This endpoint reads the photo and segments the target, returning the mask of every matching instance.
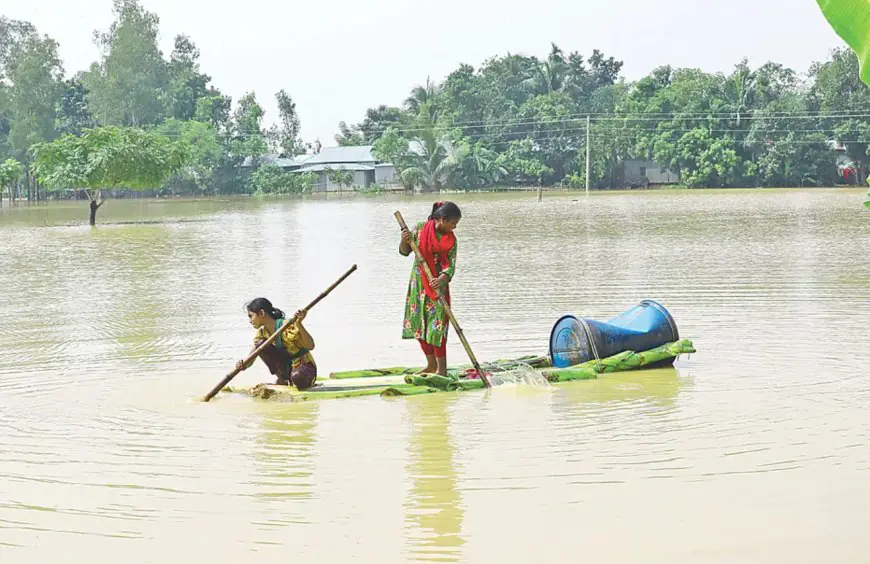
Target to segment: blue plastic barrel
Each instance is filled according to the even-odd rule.
[[[640,304],[605,322],[569,315],[565,315],[558,320],[551,330],[549,348],[550,359],[553,366],[559,368],[577,365],[595,359],[595,350],[601,359],[629,350],[639,352],[649,350],[680,339],[676,323],[666,308],[657,302],[650,300],[643,300]]]

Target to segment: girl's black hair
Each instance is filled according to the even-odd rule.
[[[264,310],[268,315],[274,319],[284,318],[285,316],[284,312],[277,308],[275,308],[269,300],[265,298],[257,298],[246,304],[247,311],[254,313]]]
[[[434,203],[429,218],[430,220],[439,218],[448,221],[461,219],[462,216],[460,208],[454,203],[450,201],[440,201]]]

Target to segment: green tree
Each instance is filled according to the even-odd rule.
[[[830,150],[825,132],[806,132],[808,120],[802,117],[808,115],[807,99],[796,90],[784,94],[755,113],[747,140],[747,146],[752,152],[752,163],[756,168],[756,184],[762,186],[778,186],[833,185],[837,179],[837,166],[834,152]]]
[[[534,74],[530,78],[526,79],[526,83],[537,94],[549,94],[562,90],[569,67],[567,61],[561,48],[554,43],[551,46],[551,52],[545,60],[536,63],[533,67]]]
[[[209,95],[208,85],[211,80],[209,76],[200,72],[199,61],[200,51],[187,35],[179,35],[175,38],[174,46],[167,69],[168,77],[168,85],[165,99],[166,115],[177,120],[186,121],[193,119],[197,112],[199,100]]]
[[[182,142],[172,141],[157,133],[134,128],[122,128],[110,126],[85,131],[81,137],[65,135],[51,142],[35,144],[31,151],[34,157],[33,169],[37,177],[51,189],[66,189],[85,190],[90,200],[89,224],[95,226],[96,212],[102,205],[101,190],[110,188],[143,189],[159,188],[172,175],[185,165],[188,157],[188,149]]]
[[[88,72],[83,74],[82,80],[89,93],[88,102],[98,121],[104,125],[133,126],[144,126],[156,124],[162,121],[164,114],[164,103],[167,81],[167,65],[158,46],[159,18],[142,7],[137,0],[113,0],[114,21],[106,33],[95,33],[95,41],[101,52],[101,61],[93,64]]]
[[[296,105],[289,94],[283,89],[276,94],[279,116],[279,124],[272,127],[267,134],[271,150],[276,153],[293,156],[305,153],[306,147],[300,136],[301,122],[296,111]]]
[[[197,99],[196,109],[193,119],[200,122],[209,123],[219,134],[224,135],[229,134],[232,128],[231,114],[232,104],[232,100],[230,96],[223,95],[217,90],[211,87],[206,95]]]
[[[365,144],[365,140],[363,135],[359,130],[359,126],[349,126],[344,120],[339,123],[339,133],[335,135],[336,143],[340,146],[359,146]]]
[[[833,51],[831,59],[823,63],[814,65],[810,72],[813,82],[809,96],[809,107],[822,113],[818,124],[825,130],[832,131],[834,137],[846,146],[848,155],[857,165],[858,176],[861,184],[865,183],[870,162],[870,144],[868,140],[870,133],[870,120],[862,116],[866,115],[866,108],[870,107],[870,88],[861,82],[857,55],[849,49],[841,48]]]
[[[538,181],[545,183],[557,182],[573,171],[573,164],[582,145],[581,138],[585,136],[585,118],[580,119],[575,115],[573,103],[569,95],[563,92],[551,92],[531,98],[517,110],[517,123],[510,128],[514,138],[528,140],[530,143],[514,144],[514,151],[522,151],[524,160],[540,162],[545,168],[535,168]],[[547,173],[543,178],[540,173]]]
[[[419,109],[421,118],[417,124],[414,136],[411,141],[411,148],[407,151],[406,162],[400,174],[404,185],[419,185],[424,192],[439,192],[454,171],[466,156],[469,150],[467,143],[456,132],[444,133],[430,119],[434,112],[424,104]]]
[[[74,78],[63,82],[60,98],[57,105],[55,127],[58,134],[67,134],[80,135],[84,130],[96,127],[96,122],[91,113],[87,101],[88,92],[80,80]]]
[[[24,39],[12,45],[9,51],[6,67],[7,79],[10,84],[8,91],[9,145],[19,159],[26,160],[28,148],[35,143],[51,140],[56,137],[55,123],[56,107],[62,88],[63,68],[57,53],[57,43],[50,38],[33,35],[27,35]]]
[[[235,131],[236,127],[231,115],[232,101],[229,96],[222,95],[220,91],[214,88],[210,88],[207,95],[198,99],[194,121],[209,124],[216,133],[221,146],[221,156],[214,166],[209,182],[213,193],[237,193],[246,189],[244,183],[241,178],[238,166],[244,159],[233,152],[236,141]]]
[[[36,28],[29,22],[9,19],[0,15],[0,81],[6,77],[6,68],[10,52],[14,46],[29,37],[35,37],[37,34]]]
[[[505,165],[506,155],[499,154],[485,146],[482,142],[478,142],[468,146],[460,153],[465,157],[460,159],[452,173],[450,181],[456,188],[477,189],[496,185],[509,175],[508,171]]]
[[[409,191],[413,190],[414,184],[409,177],[406,182],[406,179],[403,175],[404,170],[415,165],[414,159],[409,150],[410,141],[395,127],[388,127],[386,131],[376,140],[373,146],[372,152],[377,159],[386,162],[392,163],[395,169],[397,176],[402,183],[405,190]]]
[[[367,109],[366,116],[362,122],[356,125],[348,126],[346,122],[339,122],[339,128],[340,132],[335,138],[339,146],[372,145],[384,134],[389,127],[401,128],[410,121],[409,114],[400,108],[381,105],[375,108]]]
[[[405,108],[412,114],[419,117],[425,117],[429,122],[433,123],[437,122],[441,113],[441,106],[440,99],[441,89],[440,85],[432,81],[427,77],[425,85],[419,85],[413,88],[411,94],[405,101]]]
[[[268,148],[265,136],[262,129],[262,123],[264,115],[264,111],[257,101],[255,93],[251,92],[245,95],[240,99],[233,117],[233,131],[232,154],[241,159],[250,159],[255,166],[261,157],[267,153]]]
[[[328,166],[324,171],[330,183],[337,185],[341,188],[350,187],[354,181],[354,175],[353,171],[332,168]]]
[[[741,162],[733,146],[733,140],[727,137],[712,138],[707,130],[698,128],[690,131],[681,136],[677,144],[677,157],[680,169],[684,171],[683,183],[690,187],[725,187],[734,185],[733,179],[738,175]]]
[[[13,196],[12,187],[18,180],[22,174],[23,168],[19,162],[13,159],[7,159],[6,161],[0,164],[0,205],[2,205],[2,195],[4,189],[8,190],[10,202]]]
[[[444,121],[458,125],[465,136],[481,137],[486,133],[485,120],[485,112],[487,105],[487,99],[482,90],[482,80],[476,73],[473,66],[466,64],[461,64],[458,69],[449,74],[443,84],[441,93],[445,110]]]
[[[36,37],[36,28],[28,22],[13,20],[0,16],[0,158],[11,155],[12,151],[9,140],[12,118],[10,104],[11,91],[8,82],[8,61],[10,53],[16,45],[20,44],[23,40],[29,37]]]
[[[224,154],[224,146],[220,137],[211,124],[195,121],[182,121],[170,119],[156,129],[159,133],[168,139],[178,141],[186,147],[187,157],[185,165],[168,178],[165,187],[173,193],[195,192],[200,193],[214,192],[216,176],[219,172]]]
[[[251,185],[256,195],[293,195],[298,196],[310,194],[316,177],[315,173],[296,173],[285,171],[273,164],[267,164],[259,167],[251,176]]]
[[[0,158],[11,155],[11,149],[9,145],[9,132],[11,127],[10,96],[9,87],[0,80]]]

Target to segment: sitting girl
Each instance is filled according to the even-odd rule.
[[[299,390],[304,390],[314,386],[318,370],[310,352],[315,346],[314,340],[302,324],[307,312],[301,310],[296,312],[296,319],[292,326],[286,329],[267,347],[258,355],[276,378],[276,385],[293,385]],[[286,322],[284,313],[273,306],[267,298],[258,298],[245,305],[250,323],[256,330],[252,352],[263,343]],[[242,360],[237,363],[237,368],[244,370],[250,367],[256,359],[254,358],[247,364]]]

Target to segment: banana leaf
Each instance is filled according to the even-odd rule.
[[[864,83],[870,85],[870,0],[816,0],[824,16],[837,34],[858,56],[861,70],[861,78]]]

